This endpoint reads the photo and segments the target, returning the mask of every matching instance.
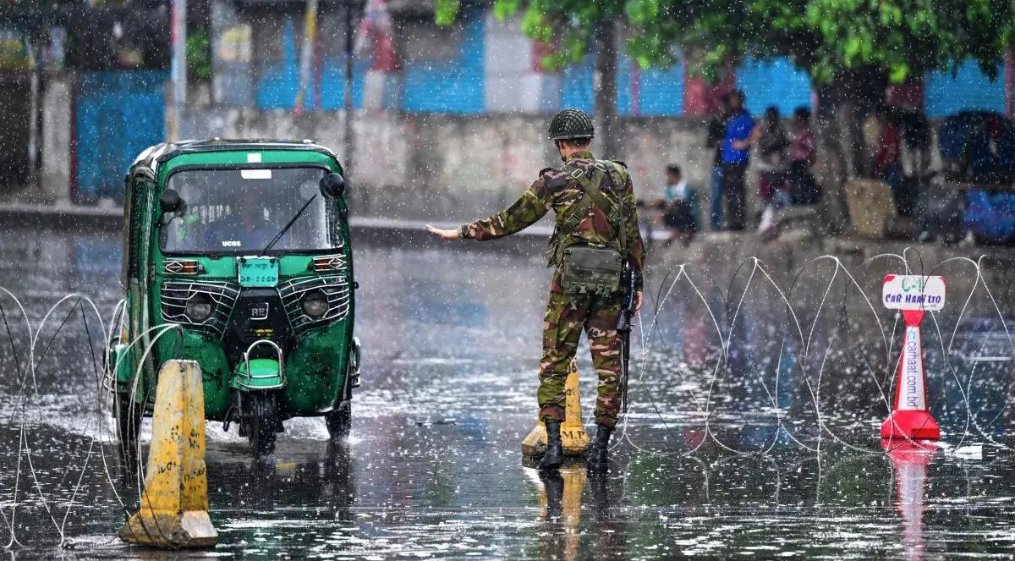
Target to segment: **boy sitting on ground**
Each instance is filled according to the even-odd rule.
[[[683,247],[687,247],[693,239],[699,228],[699,204],[696,191],[690,188],[682,176],[681,167],[671,164],[666,167],[667,184],[664,193],[664,198],[655,205],[662,211],[656,222],[662,222],[670,231],[670,236],[664,244],[669,247],[675,241],[679,240]]]

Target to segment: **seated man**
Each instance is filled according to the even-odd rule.
[[[210,251],[219,250],[233,251],[237,250],[257,252],[265,248],[279,232],[282,227],[275,224],[268,216],[268,210],[258,203],[241,198],[230,203],[230,213],[223,217],[205,226],[205,245]]]
[[[666,168],[667,183],[664,193],[664,199],[656,204],[662,211],[658,220],[664,223],[671,233],[664,245],[668,246],[678,239],[683,247],[688,246],[699,228],[699,204],[696,192],[688,186],[686,181],[682,177],[682,172],[679,166],[670,164]]]

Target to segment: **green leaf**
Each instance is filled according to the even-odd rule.
[[[897,84],[903,83],[909,76],[909,67],[905,64],[899,64],[892,67],[889,74],[889,79],[892,83]]]
[[[435,22],[440,26],[448,26],[454,22],[460,9],[460,4],[459,0],[435,0]]]
[[[517,13],[520,7],[520,4],[518,0],[497,0],[494,5],[494,12],[495,16],[499,21],[503,21]]]
[[[850,61],[854,59],[859,55],[861,46],[860,38],[856,37],[849,37],[844,47],[844,52],[846,61]]]

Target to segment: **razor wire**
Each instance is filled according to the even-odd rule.
[[[849,330],[848,317],[852,308],[859,308],[868,322],[873,319],[878,329],[873,338],[881,362],[871,365],[865,353],[859,351],[867,381],[877,390],[869,397],[883,407],[885,416],[891,411],[890,392],[895,391],[898,361],[892,361],[899,314],[890,320],[890,331],[855,275],[836,257],[828,254],[811,260],[797,271],[788,287],[781,287],[764,262],[754,257],[742,262],[724,287],[705,270],[700,272],[687,262],[667,270],[652,297],[651,320],[639,313],[635,389],[643,385],[654,372],[651,363],[667,353],[665,307],[679,297],[703,307],[704,325],[710,325],[718,342],[701,391],[694,383],[684,383],[687,371],[669,367],[699,420],[694,426],[698,436],[686,450],[654,450],[638,444],[631,430],[630,416],[623,418],[613,447],[629,446],[645,456],[676,456],[700,464],[704,474],[732,458],[756,457],[774,463],[773,454],[784,438],[807,454],[813,454],[821,463],[823,441],[866,456],[884,453],[878,448],[858,446],[838,432],[840,428],[822,409],[822,392],[833,341],[838,341],[840,327]],[[67,294],[50,307],[35,328],[23,304],[12,292],[0,286],[0,318],[5,332],[0,340],[10,351],[15,367],[17,397],[8,424],[17,428],[18,443],[10,505],[0,508],[0,514],[9,534],[5,549],[20,545],[16,524],[22,476],[27,473],[34,492],[60,538],[60,546],[69,546],[66,532],[90,462],[98,453],[105,479],[126,518],[131,510],[118,489],[106,448],[116,440],[106,424],[108,403],[123,353],[110,365],[105,350],[125,312],[125,301],[118,302],[106,322],[93,300],[81,294]],[[74,482],[61,517],[36,471],[31,428],[42,422],[37,408],[40,368],[75,311],[84,327],[94,376],[95,408],[88,421],[99,427],[99,435],[90,435],[80,466],[67,465],[56,485],[62,488],[70,477]],[[752,364],[742,381],[760,386],[764,393],[763,403],[771,409],[772,433],[758,446],[746,448],[727,441],[720,435],[729,421],[719,417],[720,402],[725,398],[721,382],[730,375],[730,363],[737,330],[747,324],[745,305],[761,289],[774,291],[789,328],[781,331],[773,381],[766,380],[766,372]],[[947,338],[937,312],[928,313],[948,379],[957,386],[964,418],[955,449],[971,438],[980,438],[1003,450],[1012,448],[991,435],[990,426],[998,417],[982,424],[972,406],[973,382],[979,374],[975,360],[964,379],[951,359],[962,324],[973,303],[988,303],[1002,326],[1010,351],[1015,349],[1002,306],[1007,304],[1007,287],[1000,302],[984,276],[983,259],[953,258],[931,267],[926,274],[957,263],[976,273],[968,294],[961,294],[962,305]],[[814,418],[805,429],[812,431],[811,442],[799,426],[791,426],[793,408],[780,403],[784,361],[799,371],[806,408]],[[166,335],[183,333],[176,323],[154,326],[124,342],[129,350],[141,352],[132,380],[131,395],[136,395],[142,372],[153,350]],[[815,268],[829,263],[832,269],[821,289],[818,305],[808,315],[794,308],[794,291]],[[881,254],[864,261],[863,268],[883,260],[899,261],[907,272],[926,270],[918,253],[909,248],[901,254]],[[672,406],[659,403],[648,391],[638,398],[669,434],[679,436],[664,411]],[[132,443],[139,448],[130,470],[138,506],[144,502],[144,471],[139,442]],[[836,315],[828,346],[822,350],[815,344],[820,318]],[[27,348],[19,348],[17,332],[5,300],[13,303],[27,336]],[[92,328],[97,319],[103,359],[96,357]],[[49,337],[42,337],[63,307],[69,309]],[[705,447],[711,443],[720,453],[719,460],[706,460]],[[722,309],[717,311],[708,296],[716,297]],[[136,402],[130,399],[128,416],[133,415]],[[945,398],[943,391],[938,393],[934,404]],[[859,306],[849,306],[850,298],[858,299]],[[153,389],[146,387],[145,401]],[[141,439],[140,429],[132,436]]]
[[[635,368],[638,372],[635,387],[642,384],[649,369],[650,354],[660,352],[662,336],[660,326],[665,320],[660,312],[682,280],[689,285],[688,295],[705,309],[721,350],[714,358],[704,396],[696,395],[690,387],[685,390],[691,394],[691,402],[705,417],[701,427],[704,437],[682,455],[695,454],[708,440],[730,453],[751,454],[760,451],[739,449],[724,443],[713,428],[716,382],[729,363],[731,340],[740,308],[756,276],[760,274],[777,293],[794,327],[788,331],[796,336],[800,349],[794,358],[813,407],[818,442],[812,447],[799,440],[785,425],[789,411],[783,412],[765,380],[760,377],[757,382],[770,398],[776,417],[771,443],[759,452],[769,453],[783,434],[809,452],[819,451],[822,440],[826,436],[837,444],[858,452],[883,453],[879,450],[858,447],[837,434],[822,411],[821,392],[829,350],[813,373],[806,359],[812,351],[813,337],[837,276],[841,274],[847,279],[840,306],[840,314],[847,314],[847,300],[850,289],[862,298],[864,307],[877,326],[884,351],[885,365],[865,368],[886,415],[892,410],[889,393],[895,389],[898,362],[891,364],[898,325],[898,313],[892,321],[891,336],[887,333],[874,305],[856,278],[836,256],[826,255],[813,259],[797,272],[788,291],[783,291],[760,260],[753,257],[739,266],[734,279],[746,265],[750,270],[741,291],[716,291],[725,309],[731,309],[730,302],[736,302],[725,333],[712,307],[688,271],[690,264],[678,264],[665,273],[653,304],[651,321],[646,324],[645,317],[639,313],[638,332],[641,349]],[[984,257],[976,261],[964,258],[953,258],[939,264],[925,274],[930,274],[953,262],[969,265],[976,274],[969,293],[958,299],[963,302],[947,345],[940,326],[939,313],[928,313],[937,335],[947,373],[959,389],[962,409],[966,419],[959,441],[960,446],[969,436],[976,436],[1006,449],[976,419],[969,396],[976,371],[975,365],[963,382],[949,356],[977,289],[984,292],[997,320],[1001,323],[1009,348],[1015,350],[1002,308],[984,278]],[[804,336],[800,317],[790,300],[793,288],[809,268],[823,261],[834,262],[834,269],[824,288],[820,303],[812,313],[809,332]],[[901,254],[882,254],[864,261],[864,267],[881,259],[896,259],[902,263],[906,272],[926,270],[917,251],[908,248]],[[647,402],[651,412],[668,431],[673,432],[651,392],[646,392],[635,401]],[[613,446],[629,445],[639,452],[650,452],[632,441],[626,417]],[[781,362],[785,359],[786,334],[785,330],[775,371],[774,393],[780,392]],[[684,372],[678,368],[670,370],[682,379]],[[918,267],[910,266],[914,256],[919,260]],[[879,381],[874,375],[883,371],[884,379]],[[943,392],[938,392],[936,401],[943,399]],[[712,280],[713,288],[719,286]]]
[[[121,496],[108,460],[106,445],[113,441],[113,435],[101,430],[106,417],[104,399],[109,397],[110,382],[106,378],[119,367],[120,356],[115,364],[106,364],[100,369],[85,304],[98,321],[102,343],[110,341],[113,326],[124,311],[126,303],[121,300],[115,307],[107,325],[93,300],[86,296],[74,293],[62,297],[46,311],[37,328],[33,327],[27,312],[17,296],[5,288],[0,286],[0,296],[13,302],[22,316],[28,337],[27,362],[22,364],[21,356],[26,353],[22,349],[20,353],[3,301],[0,297],[0,317],[16,368],[18,389],[9,424],[17,427],[18,441],[14,481],[9,508],[0,508],[0,514],[9,533],[5,548],[21,545],[16,532],[16,514],[21,503],[18,498],[22,472],[22,461],[26,466],[37,496],[60,539],[59,546],[68,547],[66,527],[83,483],[88,466],[98,445],[104,475],[109,488],[124,514],[124,520],[130,513],[130,509]],[[29,428],[43,423],[36,410],[34,419],[30,414],[34,411],[28,407],[34,398],[38,398],[38,376],[40,367],[59,336],[76,311],[80,313],[92,364],[96,406],[85,427],[86,434],[94,422],[99,428],[100,435],[88,438],[86,453],[77,472],[75,465],[67,465],[57,485],[61,488],[73,470],[77,476],[59,523],[40,481],[33,460],[34,453]],[[149,328],[127,343],[127,349],[140,348],[141,358],[134,379],[133,395],[136,391],[145,360],[166,333],[180,332],[177,324],[165,324]],[[73,299],[66,315],[44,343],[41,337],[57,310]],[[135,454],[138,461],[133,470],[138,496],[138,505],[142,504],[144,467],[140,460],[140,454]],[[141,438],[139,430],[134,438]],[[41,345],[42,353],[37,352]]]

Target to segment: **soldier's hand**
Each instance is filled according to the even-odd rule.
[[[643,303],[643,291],[637,291],[635,295],[634,310],[636,314],[641,310]]]
[[[426,231],[444,240],[455,240],[460,239],[458,230],[450,229],[441,229],[428,224],[426,227]]]

